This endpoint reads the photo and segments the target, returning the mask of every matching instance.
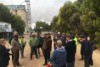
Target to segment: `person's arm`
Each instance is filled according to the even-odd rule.
[[[26,39],[24,38],[25,46],[26,44]]]
[[[55,51],[54,51],[50,60],[51,64],[52,63],[54,62],[56,58],[56,54]]]
[[[89,51],[90,55],[92,55],[93,49],[93,43],[90,43],[89,46]]]
[[[29,46],[31,46],[31,37],[29,41]]]

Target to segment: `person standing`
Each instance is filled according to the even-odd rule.
[[[14,67],[21,66],[21,64],[19,62],[19,54],[20,48],[21,50],[20,44],[18,40],[18,33],[16,31],[13,36],[14,36],[14,37],[11,42],[12,47],[11,51],[12,49],[12,59],[13,65]]]
[[[67,42],[65,46],[65,47],[67,54],[66,58],[67,56],[67,58],[66,62],[67,60],[67,67],[75,67],[75,59],[76,49],[76,45],[74,39],[73,41],[72,35],[68,34],[70,35],[67,35],[66,40],[67,38]]]
[[[61,38],[62,42],[62,45],[65,46],[66,42],[66,35],[67,34],[63,33]]]
[[[10,54],[9,53],[10,49],[7,49],[5,46],[6,40],[2,38],[1,40],[0,38],[0,67],[7,67],[9,65],[9,61],[10,59],[9,55],[12,55]]]
[[[67,56],[66,58],[67,54],[66,51],[62,44],[62,42],[63,41],[59,40],[57,42],[57,49],[55,49],[51,58],[51,62],[53,63],[53,67],[66,67],[66,60]]]
[[[30,60],[32,60],[32,57],[34,53],[36,57],[38,60],[37,49],[36,38],[35,34],[32,34],[32,38],[31,36],[29,43],[31,49],[30,56]]]
[[[83,60],[84,56],[83,57],[84,49],[84,45],[83,44],[79,44],[81,45],[80,52],[81,58],[78,60]],[[80,36],[79,39],[80,41]]]
[[[84,65],[84,67],[90,67],[90,60],[92,55],[93,49],[91,43],[88,41],[86,36],[85,35],[81,35],[79,39],[81,43],[83,46],[83,51],[84,49],[83,53]]]
[[[44,62],[43,66],[47,65],[47,64],[50,59],[50,54],[52,46],[52,40],[50,34],[49,33],[45,35],[47,36],[44,38],[44,43],[42,47],[44,57],[45,61],[45,64]]]
[[[78,38],[76,34],[74,38],[73,40],[74,40],[76,45],[76,49],[77,49],[78,43]]]
[[[40,47],[42,49],[43,42],[43,38],[38,34],[37,35],[37,44],[38,44],[37,48],[39,56],[41,57],[40,51]]]
[[[25,38],[22,36],[20,36],[19,40],[21,48],[21,58],[25,58],[24,54],[24,50],[26,43]]]

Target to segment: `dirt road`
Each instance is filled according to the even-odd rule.
[[[21,59],[20,57],[20,63],[23,65],[20,67],[44,67],[42,66],[44,62],[43,56],[42,54],[42,58],[41,56],[39,59],[36,59],[34,55],[33,60],[30,60],[29,55],[30,57],[30,48],[28,44],[28,41],[27,44],[25,48],[25,59]],[[93,57],[94,63],[94,67],[100,67],[100,51],[96,50],[97,51],[94,51]],[[84,67],[84,65],[83,61],[79,61],[80,57],[80,46],[78,46],[76,56],[75,67]],[[12,64],[12,62],[11,59],[8,67],[13,67]],[[27,38],[26,38],[27,40],[29,39]],[[42,53],[42,52],[41,51],[41,53]]]

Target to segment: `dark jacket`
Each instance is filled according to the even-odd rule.
[[[62,38],[61,38],[63,46],[67,45],[66,44],[66,36],[62,36]]]
[[[44,41],[44,43],[42,47],[44,50],[51,51],[52,45],[52,39],[50,38],[45,38]]]
[[[67,55],[65,48],[63,47],[59,48],[58,47],[55,51],[54,49],[53,55],[51,59],[53,64],[53,67],[63,67],[61,66],[66,65],[66,53]]]
[[[43,39],[41,36],[39,38],[38,36],[39,44],[38,46],[41,47],[43,46]]]
[[[67,42],[65,46],[65,47],[67,54],[67,62],[71,62],[75,61],[75,57],[76,49],[75,41],[73,40],[68,42]]]
[[[9,49],[6,49],[6,47],[0,44],[0,67],[5,66],[7,66],[9,64],[10,56],[9,58],[10,53],[9,55]]]
[[[85,41],[81,43],[82,45],[83,54],[84,56],[88,56],[92,55],[92,53],[93,49],[90,41],[85,40]]]

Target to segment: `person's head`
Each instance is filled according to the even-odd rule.
[[[81,43],[82,42],[85,41],[87,38],[85,35],[80,35],[79,39]]]
[[[65,32],[64,34],[63,32],[62,36],[66,36]]]
[[[57,34],[58,39],[59,38],[61,37],[61,33],[59,31]]]
[[[45,34],[46,38],[49,38],[49,34],[47,33]]]
[[[69,34],[66,36],[66,40],[69,40],[67,41],[72,40],[72,36],[73,35]]]
[[[32,34],[32,38],[36,37],[35,36],[35,34]]]
[[[40,34],[36,33],[38,34],[35,36],[40,37]]]
[[[0,40],[0,44],[3,45],[7,44],[6,43],[6,39],[2,38]]]
[[[51,38],[51,34],[49,33],[48,32],[48,37]]]
[[[13,32],[13,36],[18,35],[18,33],[19,32],[15,31]]]
[[[13,34],[14,39],[18,39],[19,36],[17,31],[14,31]]]
[[[90,37],[88,35],[87,40],[90,41],[91,41]]]
[[[57,40],[57,46],[58,48],[62,47],[62,41],[61,40]]]
[[[23,35],[22,38],[25,38]]]
[[[20,36],[19,34],[18,38],[22,38],[21,34]]]

